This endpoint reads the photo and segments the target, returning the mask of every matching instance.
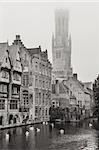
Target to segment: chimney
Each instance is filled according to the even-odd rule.
[[[77,80],[77,73],[74,73],[73,76],[73,78]]]
[[[16,40],[20,40],[20,35],[16,35]]]

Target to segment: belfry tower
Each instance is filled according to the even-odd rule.
[[[53,69],[53,73],[54,73],[56,77],[62,78],[66,78],[70,76],[72,76],[71,59],[71,36],[68,35],[68,26],[69,18],[69,14],[67,10],[59,9],[55,11],[55,38],[53,34],[52,39],[52,53]]]

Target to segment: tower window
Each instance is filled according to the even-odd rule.
[[[61,58],[61,52],[60,51],[56,51],[56,58]]]

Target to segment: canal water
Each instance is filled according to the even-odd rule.
[[[98,150],[99,148],[99,131],[93,128],[94,127],[89,127],[88,122],[80,124],[73,123],[71,125],[70,123],[64,124],[55,124],[53,128],[49,123],[48,125],[38,124],[34,125],[34,129],[35,130],[30,130],[30,126],[20,127],[15,128],[11,129],[1,130],[0,133],[0,150],[83,150]],[[60,129],[62,129],[64,130],[64,134],[60,134]],[[37,132],[35,129],[38,128],[40,129],[40,132]],[[6,137],[6,133],[9,133],[9,138]],[[29,131],[29,133],[26,137],[26,131]]]

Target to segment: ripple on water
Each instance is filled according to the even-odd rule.
[[[84,134],[80,135],[66,135],[60,136],[53,140],[52,144],[49,148],[49,149],[54,150],[56,149],[61,150],[82,150],[80,149],[85,150],[96,150],[97,147],[96,144],[95,138],[90,134]]]

